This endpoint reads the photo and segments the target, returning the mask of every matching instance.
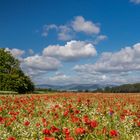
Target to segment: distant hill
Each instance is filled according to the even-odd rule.
[[[36,85],[37,90],[38,88],[41,89],[48,89],[62,91],[87,91],[102,92],[118,93],[136,93],[140,92],[140,83],[135,83],[133,84],[128,84],[118,85],[120,86],[116,85],[109,85],[93,84],[77,84],[61,85],[49,85],[45,84],[41,85]]]
[[[89,91],[93,91],[99,88],[102,89],[104,89],[106,86],[111,87],[115,86],[113,85],[107,85],[93,84],[76,84],[62,85],[50,85],[45,84],[41,85],[36,85],[36,88],[46,89],[59,90],[74,91],[83,91],[88,90]]]

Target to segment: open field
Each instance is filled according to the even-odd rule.
[[[97,94],[89,93],[62,93],[58,94],[53,93],[55,94],[31,95],[0,96],[0,140],[140,140],[140,94],[109,94],[95,93]]]

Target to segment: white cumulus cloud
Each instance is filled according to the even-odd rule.
[[[57,35],[58,40],[67,41],[75,38],[76,36],[77,38],[77,34],[82,32],[83,33],[89,37],[90,34],[90,36],[95,35],[97,35],[100,31],[100,27],[96,24],[91,21],[85,20],[86,19],[82,16],[76,16],[73,20],[66,23],[67,24],[58,25],[54,24],[46,25],[43,26],[42,36],[47,37],[49,33],[51,30],[55,30]]]
[[[56,45],[51,45],[47,47],[43,50],[43,54],[44,56],[48,56],[60,59],[61,60],[70,61],[74,60],[78,60],[82,58],[87,58],[93,56],[95,56],[97,53],[95,48],[91,43],[87,43],[83,41],[79,41],[73,40],[69,42],[67,42],[64,46]]]
[[[91,21],[86,21],[82,16],[78,16],[76,17],[75,18],[73,22],[72,20],[72,25],[73,29],[77,32],[83,32],[87,34],[97,34],[101,31],[100,30],[99,26],[98,26]]]
[[[35,54],[37,55],[31,56],[30,56],[24,59],[24,65],[28,66],[27,67],[32,69],[35,70],[50,71],[57,70],[61,65],[60,61],[57,60],[57,59],[50,57],[46,57],[39,55]]]
[[[138,71],[140,70],[140,43],[139,43],[137,44],[136,44],[131,47],[127,47],[123,48],[119,51],[114,53],[110,52],[106,52],[102,53],[100,58],[98,59],[96,63],[92,64],[78,65],[76,65],[74,69],[77,71],[94,72],[107,73],[111,73],[115,72],[116,73],[121,72]]]
[[[15,48],[9,49],[10,48],[5,48],[5,50],[10,52],[14,57],[18,58],[22,56],[25,52],[24,50],[19,49]]]
[[[71,28],[65,25],[61,25],[60,27],[59,25],[58,39],[61,40],[65,41],[70,40],[74,37],[74,33],[71,29]]]
[[[140,4],[140,0],[130,0],[130,2],[132,2],[136,4]]]

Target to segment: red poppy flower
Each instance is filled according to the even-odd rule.
[[[44,140],[57,140],[53,137],[45,137]]]
[[[138,123],[137,121],[137,126],[140,127],[140,120]]]
[[[8,140],[15,140],[17,139],[13,137],[9,137]]]
[[[90,126],[93,128],[97,127],[98,126],[98,122],[94,120],[90,122]]]
[[[90,121],[88,116],[87,115],[83,117],[83,122],[86,124],[90,124]]]
[[[115,130],[110,130],[110,136],[118,136],[118,132]]]
[[[68,117],[69,110],[66,110],[63,115],[66,117],[67,115]]]
[[[79,110],[75,110],[75,114],[79,114],[81,112]]]
[[[58,128],[54,126],[51,127],[51,132],[54,133],[58,133],[60,131],[59,128]]]
[[[75,133],[78,135],[84,134],[85,133],[85,129],[83,128],[76,128]]]
[[[36,123],[36,127],[40,127],[40,123]]]
[[[0,117],[0,123],[3,123],[4,122],[4,118]]]
[[[74,140],[74,138],[72,137],[66,137],[65,140]]]
[[[63,131],[63,133],[67,136],[71,135],[70,134],[70,132],[68,128],[64,128]]]
[[[48,135],[52,134],[51,133],[50,130],[46,129],[44,129],[43,132],[43,134]]]
[[[30,124],[30,122],[29,121],[25,121],[24,124],[25,126],[29,126]]]
[[[78,123],[80,119],[78,117],[72,116],[71,118],[73,123]]]

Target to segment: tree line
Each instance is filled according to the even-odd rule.
[[[140,91],[140,83],[136,83],[132,84],[124,84],[119,86],[111,87],[106,87],[103,89],[99,89],[95,90],[95,92],[99,92],[112,93],[139,93]]]

